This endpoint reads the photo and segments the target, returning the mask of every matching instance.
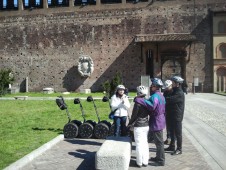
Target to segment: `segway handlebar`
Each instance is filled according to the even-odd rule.
[[[84,122],[86,122],[84,111],[81,103],[79,98],[75,98],[74,100],[74,104],[79,104],[80,105],[80,109],[82,113],[83,121]]]
[[[92,96],[88,96],[87,99],[88,102],[93,102],[93,103],[95,110],[98,120],[98,122],[100,122],[100,118],[98,113],[96,105]]]
[[[57,100],[56,98],[56,103],[61,110],[66,110],[67,116],[69,121],[68,122],[72,121],[71,120],[71,116],[68,110],[68,108],[65,102],[63,97],[62,96],[58,96]]]

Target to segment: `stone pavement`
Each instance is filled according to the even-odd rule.
[[[64,170],[62,169],[69,170],[95,170],[95,153],[100,147],[104,140],[94,139],[65,139],[60,141],[50,149],[45,152],[41,155],[36,158],[21,169],[24,170]],[[211,169],[199,153],[185,135],[183,137],[184,144],[183,142],[183,154],[178,156],[172,156],[169,152],[165,154],[166,158],[166,165],[163,167],[155,167],[151,165],[151,161],[149,161],[149,166],[140,168],[143,169],[169,169],[182,170],[182,169],[186,170],[193,169],[191,170],[198,169],[196,170],[204,169],[206,170]],[[138,169],[135,166],[135,147],[133,142],[132,153],[129,170]],[[155,147],[153,143],[149,143],[150,149],[150,157],[155,155],[155,151],[156,151]]]

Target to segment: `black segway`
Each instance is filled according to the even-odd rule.
[[[112,124],[109,131],[109,136],[114,136],[114,132],[115,126],[113,122]],[[109,104],[110,110],[111,112],[111,107],[109,99],[107,96],[104,96],[102,100],[104,102],[108,102]]]
[[[79,98],[75,98],[77,99],[74,99],[74,104],[80,104],[80,107],[82,114],[83,119],[83,123],[79,126],[79,137],[84,138],[90,138],[94,135],[93,134],[94,127],[96,124],[97,123],[91,120],[88,120],[86,121],[83,108]]]
[[[101,121],[100,120],[96,105],[95,106],[94,98],[93,100],[92,96],[88,96],[87,99],[88,102],[93,102],[93,103],[95,110],[98,120],[98,124],[94,127],[94,136],[99,139],[104,139],[108,136],[110,127],[111,127],[111,123],[105,120]]]
[[[83,122],[76,120],[72,120],[71,122],[71,116],[69,112],[66,104],[62,96],[60,96],[56,99],[56,103],[61,110],[66,110],[67,115],[68,119],[68,123],[64,126],[63,130],[64,136],[64,138],[76,138],[78,135],[79,127],[82,123]]]

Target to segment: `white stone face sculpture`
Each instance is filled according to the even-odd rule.
[[[82,55],[79,57],[78,66],[78,70],[81,76],[83,77],[87,77],[91,76],[92,73],[94,69],[94,66],[93,61],[90,56],[86,55]]]

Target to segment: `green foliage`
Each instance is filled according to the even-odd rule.
[[[1,69],[0,72],[0,96],[1,96],[7,93],[7,91],[9,84],[11,84],[14,80],[14,78],[10,76],[11,70],[12,69]]]
[[[106,81],[102,84],[103,88],[106,93],[106,96],[109,97],[110,97],[111,86],[111,82],[110,84],[109,80]]]
[[[105,81],[102,85],[103,88],[106,93],[106,95],[107,97],[111,97],[115,92],[116,88],[119,84],[123,84],[122,77],[122,75],[118,72],[116,72],[115,76],[111,79],[113,80],[108,81],[110,80]]]
[[[119,84],[123,84],[122,77],[122,76],[118,71],[113,78],[110,84],[111,84],[110,96],[112,96],[115,92],[116,88]]]

